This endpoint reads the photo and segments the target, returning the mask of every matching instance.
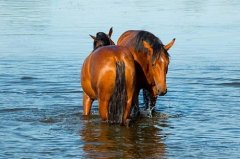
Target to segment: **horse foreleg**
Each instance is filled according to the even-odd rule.
[[[139,103],[138,94],[140,93],[136,93],[134,96],[132,104],[131,117],[133,120],[137,120],[136,119],[139,115],[140,114]]]
[[[143,89],[143,97],[145,109],[146,111],[149,107],[150,94],[149,91],[148,91],[145,89]]]
[[[145,110],[151,110],[151,112],[154,108],[156,103],[157,97],[156,95],[156,97],[147,90],[145,89],[143,89],[143,96],[145,108]]]
[[[150,98],[151,99],[150,104],[150,110],[153,111],[155,107],[157,99],[157,95],[155,98],[152,94]]]
[[[84,115],[88,116],[90,113],[91,108],[93,101],[84,91],[83,98],[83,115]]]

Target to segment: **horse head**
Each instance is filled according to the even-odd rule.
[[[166,45],[164,45],[161,43],[157,44],[159,45],[156,53],[156,50],[153,50],[157,48],[157,47],[148,43],[147,41],[143,41],[143,45],[147,51],[147,57],[150,62],[148,65],[147,72],[147,80],[151,82],[152,83],[152,87],[153,95],[155,96],[159,95],[162,96],[166,94],[167,92],[166,76],[168,71],[168,66],[170,62],[169,55],[167,51],[171,48],[175,41],[175,39],[174,38],[171,42]]]
[[[167,51],[171,48],[174,43],[175,39],[173,39],[169,44],[160,46],[161,49],[159,51],[155,56],[154,53],[154,49],[150,44],[145,41],[143,41],[143,43],[144,47],[148,50],[149,54],[149,60],[150,62],[148,66],[148,76],[147,78],[153,79],[152,82],[154,82],[153,85],[153,95],[155,96],[159,95],[162,96],[166,94],[167,92],[167,88],[166,77],[168,70],[168,66],[170,62],[169,55]],[[149,77],[150,76],[152,77]]]
[[[105,32],[100,32],[96,33],[96,36],[90,35],[94,40],[93,47],[94,50],[102,46],[112,45],[116,45],[115,44],[111,39],[111,36],[113,31],[112,27],[111,27],[108,34],[104,33]]]

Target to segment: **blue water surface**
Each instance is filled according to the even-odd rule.
[[[150,1],[134,0],[128,1],[114,0],[93,0],[89,1],[73,0],[48,0],[44,1],[36,0],[0,0],[0,150],[0,158],[158,158],[240,158],[240,51],[240,9],[240,1],[236,0],[227,1],[223,0],[201,1],[188,0],[172,1]],[[91,51],[93,42],[89,35],[100,31],[107,32],[113,25],[113,34],[112,39],[116,42],[119,36],[125,31],[131,29],[140,29],[150,31],[161,39],[165,44],[175,37],[176,42],[169,52],[171,56],[171,60],[167,77],[168,91],[167,95],[158,98],[157,107],[157,115],[152,118],[142,118],[130,128],[111,126],[101,122],[98,113],[97,101],[94,103],[90,120],[82,120],[82,90],[80,86],[80,71],[83,61]],[[142,96],[139,101],[142,105]]]

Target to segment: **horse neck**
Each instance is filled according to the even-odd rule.
[[[148,64],[147,55],[145,53],[141,52],[136,52],[134,46],[133,48],[134,44],[132,43],[134,36],[136,35],[132,36],[133,37],[129,37],[126,35],[119,38],[118,45],[124,46],[124,47],[128,48],[132,55],[133,55],[135,64],[136,72],[136,78],[138,79],[136,83],[136,87],[143,88],[147,88],[151,86],[147,80]],[[134,34],[138,33],[136,32],[134,32]]]
[[[137,88],[138,86],[141,90],[141,88],[145,88],[147,89],[151,88],[152,81],[153,82],[154,82],[152,78],[151,77],[147,77],[149,76],[148,73],[148,66],[149,66],[146,54],[142,53],[144,52],[139,52],[131,51],[132,54],[134,58],[136,71],[136,79],[138,79],[136,85],[137,83]],[[148,79],[150,80],[147,80]]]
[[[130,51],[134,58],[136,70],[137,80],[138,78],[136,85],[137,83],[137,87],[142,88],[150,87],[149,81],[148,83],[146,76],[147,76],[147,71],[148,63],[146,54],[142,52],[135,52],[135,48],[132,46],[136,46],[133,43],[134,39],[138,33],[140,31],[134,30],[129,30],[121,35],[118,40],[117,45],[119,45],[127,47]]]

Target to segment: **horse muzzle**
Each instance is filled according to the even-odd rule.
[[[151,89],[153,89],[153,93],[154,97],[160,96],[164,96],[167,92],[167,89],[164,90],[166,91],[162,91],[162,89],[159,89],[161,88],[156,86]]]
[[[159,96],[164,96],[167,92],[167,88],[164,92],[160,91],[158,93]]]

